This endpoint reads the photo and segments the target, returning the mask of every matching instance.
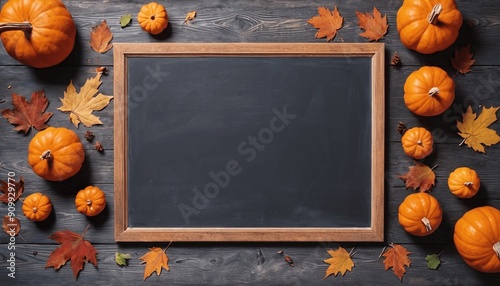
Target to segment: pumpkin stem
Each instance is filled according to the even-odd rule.
[[[92,203],[93,202],[89,199],[87,199],[86,203],[87,205],[91,205]]]
[[[151,15],[150,18],[152,21],[155,20],[155,15]]]
[[[429,91],[429,93],[428,91],[430,97],[432,97],[438,95],[440,90],[439,89],[438,87],[432,87]]]
[[[468,187],[473,185],[473,182],[466,182],[465,181],[464,186],[467,186]]]
[[[45,150],[47,151],[44,151],[40,157],[41,160],[49,160],[53,158],[50,150]]]
[[[37,212],[37,207],[33,207],[33,208],[32,212],[35,213]]]
[[[423,144],[422,145],[422,140],[419,140],[415,143],[418,143],[416,144],[422,146]]]
[[[436,4],[433,8],[430,14],[428,15],[427,20],[430,24],[436,24],[439,16],[442,11],[442,5],[440,4]]]
[[[421,220],[425,227],[427,232],[431,231],[432,229],[432,225],[431,227],[430,221],[427,217],[423,217],[425,218],[421,218],[423,219]]]
[[[19,22],[17,23],[0,23],[0,33],[7,31],[16,30],[21,30],[26,33],[27,33],[31,32],[32,28],[33,28],[31,23],[27,22]]]
[[[495,252],[496,253],[498,258],[500,259],[500,241],[496,243],[493,246],[493,248]]]

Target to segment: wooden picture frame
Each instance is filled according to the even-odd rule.
[[[157,43],[153,44],[139,43],[114,43],[114,197],[115,240],[121,242],[168,241],[361,241],[379,242],[384,240],[384,96],[384,43],[347,43],[337,44],[315,43]],[[371,63],[370,81],[366,83],[371,91],[367,96],[371,103],[369,132],[371,132],[371,140],[368,144],[371,149],[371,158],[365,158],[370,170],[369,182],[371,186],[369,202],[370,221],[369,226],[357,227],[207,227],[134,227],[129,225],[128,161],[129,152],[128,137],[130,133],[128,121],[128,103],[129,59],[134,58],[154,58],[158,60],[169,57],[186,58],[202,57],[215,59],[229,57],[255,57],[272,59],[286,57],[306,58],[327,57],[345,58],[347,65],[351,58],[369,58]]]

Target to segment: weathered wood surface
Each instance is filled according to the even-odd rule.
[[[147,283],[170,285],[327,285],[332,283],[350,285],[494,285],[500,284],[500,274],[482,274],[467,267],[458,255],[452,243],[453,224],[464,212],[473,207],[487,204],[500,208],[500,161],[500,146],[487,147],[487,154],[476,153],[465,146],[459,146],[461,139],[456,133],[455,122],[470,103],[477,111],[480,106],[500,106],[500,60],[496,54],[500,36],[498,29],[500,8],[496,1],[456,1],[465,19],[458,41],[449,49],[432,55],[421,55],[406,49],[400,43],[395,24],[396,13],[402,1],[339,1],[335,3],[324,1],[231,1],[225,0],[203,1],[177,1],[164,3],[170,15],[170,27],[162,37],[153,37],[142,31],[134,18],[132,25],[122,30],[119,26],[119,16],[130,13],[135,15],[144,1],[64,1],[74,17],[78,28],[77,45],[68,59],[59,66],[38,71],[21,65],[9,57],[2,48],[0,52],[0,102],[0,109],[11,108],[10,93],[15,92],[28,97],[35,90],[44,89],[50,102],[48,111],[55,112],[48,124],[73,128],[82,138],[86,130],[91,130],[105,147],[105,153],[95,151],[91,142],[83,141],[86,151],[86,160],[80,173],[65,182],[47,182],[34,175],[26,161],[28,142],[37,131],[33,130],[26,135],[15,133],[5,119],[0,119],[0,179],[6,179],[9,171],[25,178],[27,194],[41,190],[52,198],[54,211],[47,221],[39,223],[28,222],[20,212],[21,202],[17,205],[22,224],[22,238],[16,238],[16,280],[8,279],[6,267],[8,236],[0,232],[0,285],[54,285],[86,285],[98,283],[113,285],[136,285],[142,282],[143,268],[138,259],[148,248],[159,244],[137,243],[115,244],[113,233],[113,102],[104,110],[96,113],[105,124],[88,128],[81,126],[77,129],[69,122],[68,115],[56,110],[71,79],[76,86],[82,86],[86,79],[94,75],[96,66],[107,66],[109,73],[102,77],[101,93],[113,95],[113,49],[105,54],[98,54],[89,48],[90,28],[105,18],[114,34],[114,42],[325,42],[314,38],[315,29],[305,21],[316,14],[318,5],[332,9],[336,4],[345,21],[334,42],[366,42],[359,34],[355,11],[371,11],[374,5],[388,17],[390,28],[382,42],[386,43],[386,165],[385,169],[386,195],[386,242],[380,244],[304,243],[230,243],[174,243],[168,251],[172,271],[148,278]],[[406,172],[413,162],[402,152],[396,126],[401,120],[409,126],[423,125],[434,133],[436,142],[435,152],[424,161],[429,165],[439,165],[435,170],[437,178],[433,193],[441,203],[444,213],[443,223],[433,236],[419,238],[406,234],[397,222],[397,207],[411,190],[405,190],[404,183],[398,176]],[[414,116],[404,107],[402,87],[407,76],[422,65],[439,65],[453,76],[450,59],[455,49],[471,42],[476,61],[471,74],[456,76],[457,96],[453,107],[445,114],[430,118]],[[99,269],[87,264],[76,283],[67,264],[58,272],[44,268],[48,255],[58,246],[47,237],[55,231],[65,229],[81,232],[89,224],[87,236],[99,252]],[[454,197],[447,188],[446,182],[449,172],[462,164],[476,169],[482,180],[481,190],[474,199],[462,200]],[[73,202],[75,193],[89,184],[96,184],[104,190],[108,199],[108,206],[102,215],[88,219],[75,211]],[[392,243],[403,243],[411,252],[412,265],[401,282],[389,271],[384,271],[382,259],[377,259],[384,245]],[[321,261],[329,257],[325,250],[339,246],[349,248],[356,247],[355,268],[343,277],[322,279],[327,266]],[[424,258],[428,254],[442,251],[443,262],[438,271],[427,270]],[[113,260],[115,251],[130,253],[132,257],[129,267],[118,267]],[[387,64],[395,50],[400,54],[403,64],[399,69]],[[295,260],[296,267],[290,267],[276,252],[282,249]],[[195,9],[199,14],[189,25],[183,24],[185,13]],[[5,205],[0,205],[0,214],[6,211]],[[491,126],[500,131],[500,122]]]

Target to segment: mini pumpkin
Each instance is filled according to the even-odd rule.
[[[403,135],[401,140],[404,152],[410,157],[418,160],[423,158],[429,155],[433,150],[433,139],[432,135],[429,131],[422,127],[414,127],[407,130]]]
[[[440,204],[434,197],[427,193],[414,193],[406,197],[399,207],[398,212],[398,219],[401,226],[409,233],[416,236],[425,236],[433,233],[440,225],[442,221],[442,210]]]
[[[151,2],[142,6],[140,11],[138,14],[138,22],[142,29],[147,32],[154,35],[160,34],[161,32],[165,30],[168,25],[169,17],[168,19],[168,14],[164,6],[156,2]]]
[[[480,187],[480,179],[476,171],[468,167],[459,167],[450,173],[448,180],[448,185],[451,192],[456,196],[462,198],[470,198],[477,194]]]
[[[50,214],[52,210],[52,205],[50,200],[47,196],[43,194],[38,192],[39,193],[34,193],[30,195],[25,198],[22,206],[22,210],[24,214],[29,220],[36,221],[42,221],[46,219]]]
[[[43,68],[53,66],[63,61],[71,52],[74,46],[76,34],[76,26],[70,13],[65,6],[60,0],[10,0],[5,2],[0,13],[0,25],[1,39],[7,53],[13,58],[26,65],[38,68]]]
[[[49,127],[35,135],[30,142],[28,149],[28,161],[34,172],[39,176],[50,181],[60,181],[65,180],[74,175],[80,170],[84,160],[84,149],[77,134],[72,130],[62,127]]]
[[[458,252],[466,264],[478,271],[488,273],[500,273],[500,210],[490,206],[481,206],[468,211],[456,222],[454,230],[454,243]]]
[[[408,109],[418,115],[425,116],[435,116],[441,114],[451,106],[455,97],[455,84],[453,80],[445,71],[438,67],[428,66],[424,66],[413,72],[408,76],[404,85],[404,101]]]
[[[446,49],[454,43],[459,34],[459,30],[462,24],[462,15],[457,6],[454,0],[405,0],[398,11],[396,17],[397,29],[399,33],[401,41],[405,47],[424,54],[429,54]]]
[[[75,204],[77,211],[87,216],[95,216],[102,212],[106,205],[106,200],[104,192],[100,188],[93,186],[88,186],[84,189],[79,191],[76,196],[75,200]]]

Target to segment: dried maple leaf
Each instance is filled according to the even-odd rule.
[[[187,21],[192,21],[196,16],[197,11],[196,13],[196,11],[191,11],[187,13],[185,18],[184,20],[184,24],[186,24],[189,22]]]
[[[358,24],[361,28],[365,30],[365,32],[358,34],[361,36],[366,38],[370,41],[377,41],[382,38],[387,32],[389,26],[387,23],[387,19],[386,14],[382,17],[380,12],[374,6],[373,16],[368,13],[368,12],[364,14],[358,11],[356,13],[358,20]]]
[[[68,230],[60,231],[54,233],[49,237],[61,245],[50,254],[45,266],[47,268],[52,267],[56,270],[65,265],[69,259],[71,263],[71,267],[74,277],[77,278],[79,273],[83,268],[84,262],[90,262],[97,268],[97,261],[96,256],[97,252],[90,242],[84,239],[84,236],[88,228],[88,226],[81,235]]]
[[[385,266],[385,271],[392,267],[394,273],[401,281],[406,271],[403,266],[410,267],[411,261],[408,256],[412,252],[408,252],[407,249],[400,245],[396,244],[389,244],[392,248],[385,252],[383,255],[385,258],[383,262]]]
[[[98,88],[102,83],[100,80],[102,73],[98,73],[95,77],[88,79],[83,87],[82,86],[78,94],[71,81],[67,89],[64,93],[64,98],[61,98],[62,106],[57,109],[63,112],[70,112],[70,120],[77,128],[80,122],[87,127],[97,124],[102,124],[98,117],[92,114],[92,111],[101,110],[107,106],[113,96],[107,96],[100,93],[94,96],[98,92]]]
[[[91,39],[90,44],[93,49],[97,52],[100,53],[104,53],[111,49],[112,45],[111,41],[113,37],[113,35],[110,30],[109,26],[107,25],[106,20],[103,20],[101,24],[96,26],[92,28],[91,33]]]
[[[457,70],[457,73],[465,74],[472,71],[471,66],[475,63],[475,59],[472,59],[474,55],[470,52],[471,45],[470,44],[458,50],[459,49],[455,50],[455,57],[451,59],[452,65],[455,70]]]
[[[420,192],[425,192],[430,190],[435,184],[435,174],[433,170],[436,166],[431,168],[424,164],[419,162],[415,162],[415,166],[409,166],[409,172],[399,177],[404,180],[406,184],[406,188],[413,188],[415,191],[418,187]]]
[[[138,259],[144,260],[140,263],[142,264],[146,263],[144,274],[144,281],[156,271],[158,277],[161,273],[162,267],[168,271],[170,270],[168,263],[169,258],[165,253],[169,246],[164,250],[160,248],[156,247],[149,248],[150,251]]]
[[[391,58],[390,64],[397,67],[401,66],[402,63],[399,55],[397,52],[394,52],[393,56]]]
[[[322,38],[326,37],[327,42],[334,39],[338,30],[342,27],[344,17],[340,16],[336,5],[332,13],[328,8],[322,7],[318,7],[318,12],[319,16],[315,16],[309,19],[307,22],[312,25],[316,28],[319,29],[315,35],[315,38]]]
[[[499,107],[495,108],[491,107],[489,108],[483,107],[480,115],[476,117],[476,113],[473,113],[471,106],[468,106],[467,111],[462,116],[462,122],[457,120],[457,127],[459,131],[458,134],[464,139],[461,144],[465,143],[475,151],[485,153],[485,149],[483,145],[490,146],[499,142],[500,142],[500,137],[494,130],[487,127],[497,120],[496,113]]]
[[[8,182],[6,182],[2,180],[0,180],[0,192],[4,192],[3,193],[0,197],[0,201],[4,202],[5,203],[9,203],[9,197],[12,202],[16,202],[23,193],[24,191],[24,182],[23,177],[20,177],[19,181],[15,181],[14,179],[9,177]],[[10,186],[11,190],[8,190]],[[11,195],[8,194],[11,193]]]
[[[324,260],[324,262],[330,264],[330,265],[326,271],[326,276],[322,279],[324,279],[333,274],[335,277],[339,272],[343,277],[346,271],[351,271],[354,266],[354,263],[351,258],[351,254],[347,252],[344,248],[341,247],[337,250],[331,250],[326,251],[333,257],[328,259]]]
[[[4,215],[2,226],[3,230],[10,236],[16,236],[19,232],[21,228],[20,225],[20,221],[19,219],[15,217],[11,217],[6,215],[5,217]]]
[[[24,97],[15,93],[12,93],[12,101],[13,109],[6,109],[1,112],[2,116],[8,120],[8,122],[16,126],[14,130],[26,133],[33,127],[38,130],[43,130],[49,126],[44,123],[54,114],[50,112],[44,113],[48,105],[48,101],[43,90],[33,92],[29,101]]]

